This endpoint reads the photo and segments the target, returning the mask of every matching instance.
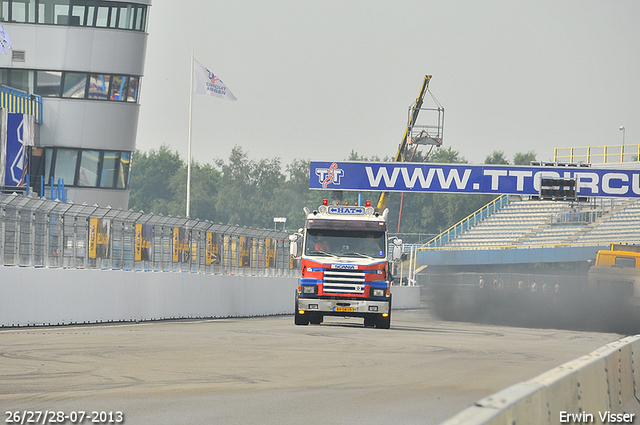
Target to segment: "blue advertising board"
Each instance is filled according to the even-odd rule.
[[[1,152],[4,162],[4,169],[2,175],[5,179],[0,179],[1,184],[8,187],[17,187],[24,186],[28,163],[27,158],[28,151],[27,147],[33,145],[33,138],[31,133],[33,117],[28,115],[16,113],[6,113],[6,125],[2,132],[7,131],[3,136],[6,143],[4,143],[4,152]]]
[[[320,162],[313,160],[310,165],[310,189],[357,191],[463,193],[497,194],[538,195],[542,178],[551,178],[576,179],[577,197],[640,197],[640,170],[619,170],[564,166],[560,167],[492,165],[417,163]]]

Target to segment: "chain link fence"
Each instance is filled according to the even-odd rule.
[[[298,276],[299,268],[290,260],[288,234],[284,231],[250,228],[185,218],[62,202],[15,194],[0,194],[0,266],[80,268],[111,270],[269,276]]]

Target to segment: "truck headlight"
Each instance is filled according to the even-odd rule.
[[[306,286],[302,286],[302,293],[305,294],[315,294],[317,289],[317,286],[313,285],[304,285]]]
[[[385,290],[383,289],[373,288],[371,292],[371,296],[376,297],[384,297],[385,295]]]

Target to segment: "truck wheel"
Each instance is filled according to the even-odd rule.
[[[391,314],[388,314],[390,315],[386,317],[382,317],[382,315],[379,316],[376,321],[376,328],[381,329],[388,329],[390,328]]]

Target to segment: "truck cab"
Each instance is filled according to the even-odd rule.
[[[365,326],[389,329],[391,318],[391,301],[389,264],[390,256],[388,250],[387,221],[388,209],[381,214],[375,212],[369,201],[363,206],[344,204],[325,200],[317,210],[311,211],[305,208],[305,227],[290,237],[291,255],[301,260],[301,275],[295,298],[295,325],[321,324],[325,316],[363,317]]]
[[[640,306],[640,245],[620,244],[611,244],[610,250],[601,250],[597,252],[595,263],[589,270],[588,275],[588,287],[590,291],[599,295],[614,299],[623,299],[628,303],[636,307]]]

